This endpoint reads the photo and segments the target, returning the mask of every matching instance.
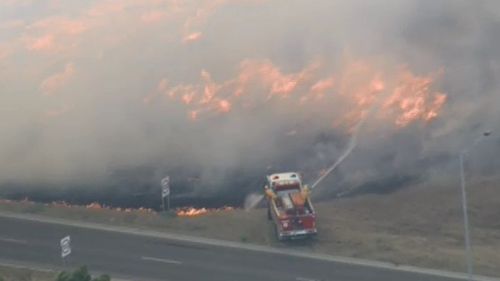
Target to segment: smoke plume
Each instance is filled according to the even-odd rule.
[[[159,180],[167,174],[172,178],[173,203],[179,205],[202,205],[207,207],[242,204],[246,195],[260,190],[267,173],[292,170],[302,172],[306,181],[312,183],[341,156],[348,146],[357,124],[377,105],[359,132],[356,147],[342,165],[321,183],[325,196],[360,188],[373,191],[382,186],[388,188],[445,176],[453,178],[457,154],[486,129],[500,131],[499,93],[500,59],[500,5],[497,1],[423,0],[338,1],[240,0],[234,1],[216,0],[188,1],[162,0],[48,1],[10,0],[0,2],[0,195],[17,198],[28,197],[43,201],[62,200],[77,202],[101,201],[116,205],[157,207],[159,203]],[[481,175],[494,175],[500,166],[498,138],[492,137],[470,155],[469,168]]]

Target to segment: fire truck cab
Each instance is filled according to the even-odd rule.
[[[264,189],[267,198],[268,212],[268,216],[269,220],[273,221],[277,237],[279,241],[290,239],[308,238],[317,234],[316,223],[316,216],[315,211],[309,197],[309,188],[305,185],[303,185],[299,174],[295,172],[290,172],[286,173],[278,173],[267,176],[267,183]]]

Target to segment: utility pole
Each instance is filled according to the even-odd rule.
[[[466,260],[468,279],[469,281],[473,281],[473,263],[471,250],[469,228],[468,208],[465,178],[464,171],[464,161],[465,153],[461,153],[459,159],[460,157],[460,171],[461,183],[462,205],[464,225],[464,232],[465,248]]]
[[[465,250],[466,260],[468,279],[470,281],[474,281],[473,272],[473,261],[471,245],[470,233],[469,226],[468,207],[466,187],[465,170],[464,165],[465,159],[469,151],[477,145],[482,139],[491,135],[493,133],[490,131],[486,131],[474,141],[470,148],[465,149],[461,152],[459,156],[460,168],[461,192],[462,196],[462,205],[464,225],[464,230]]]

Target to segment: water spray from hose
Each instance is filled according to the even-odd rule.
[[[367,118],[378,108],[379,104],[375,103],[366,113],[362,119],[357,123],[353,130],[353,133],[346,149],[339,159],[324,172],[310,187],[312,191],[346,159],[352,152],[357,145],[358,137],[361,128],[364,124]],[[247,210],[254,209],[264,198],[264,194],[256,194],[254,193],[249,195],[245,198],[244,209]]]
[[[329,167],[327,171],[320,176],[311,186],[311,190],[313,189],[320,183],[342,163],[352,152],[357,145],[357,140],[360,129],[364,123],[366,119],[366,117],[361,120],[358,123],[355,127],[353,132],[354,132],[351,138],[345,151],[335,163]],[[264,198],[264,194],[256,194],[254,193],[247,196],[245,200],[244,207],[245,210],[250,210],[255,208]]]
[[[357,145],[358,136],[361,128],[364,124],[368,117],[370,117],[380,106],[380,102],[386,98],[389,93],[386,93],[381,95],[378,99],[378,101],[373,104],[363,117],[356,125],[354,128],[352,136],[345,151],[335,163],[327,169],[327,171],[320,176],[311,186],[311,190],[315,188],[320,183],[340,165],[352,152]]]
[[[264,199],[264,195],[263,194],[259,194],[253,193],[246,196],[244,203],[244,208],[245,210],[249,210],[253,209]]]
[[[352,152],[357,145],[357,138],[359,133],[359,129],[363,124],[365,120],[365,118],[358,122],[358,123],[354,129],[354,132],[348,144],[348,146],[344,152],[336,162],[332,165],[311,185],[311,189],[313,189],[320,183],[342,163]]]

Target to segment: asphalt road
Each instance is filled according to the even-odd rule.
[[[33,264],[48,267],[59,267],[63,265],[60,255],[59,239],[70,234],[72,242],[72,253],[66,264],[67,268],[85,264],[92,270],[109,273],[113,276],[134,280],[209,281],[254,281],[258,280],[279,281],[317,281],[321,280],[358,281],[378,280],[383,281],[414,281],[418,280],[441,281],[462,280],[424,274],[349,264],[273,253],[269,253],[195,243],[130,234],[10,218],[0,217],[0,261]]]

